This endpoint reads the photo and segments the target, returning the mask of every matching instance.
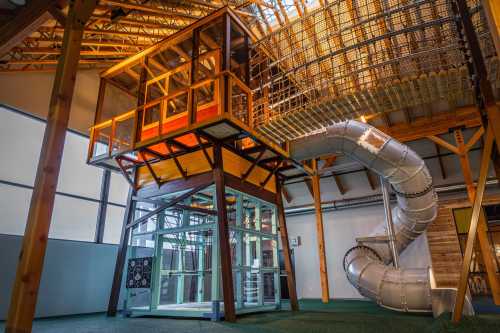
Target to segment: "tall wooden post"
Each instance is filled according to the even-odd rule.
[[[84,26],[96,5],[96,1],[75,0],[70,2],[70,7],[63,38],[63,46],[62,53],[59,59],[52,92],[47,120],[28,217],[16,274],[6,326],[6,332],[31,332],[44,260],[59,173],[73,94]]]
[[[285,216],[282,197],[282,186],[277,176],[276,179],[276,196],[277,214],[281,239],[285,268],[287,275],[287,284],[289,292],[290,302],[292,311],[299,311],[299,306],[297,296],[294,272],[291,257],[288,234],[287,229]]]
[[[477,235],[487,275],[487,276],[495,305],[500,305],[500,282],[496,271],[494,255],[487,235],[487,229],[486,218],[483,210],[481,210],[479,217]],[[467,149],[465,145],[461,130],[457,128],[454,132],[455,139],[459,153],[459,159],[467,190],[469,202],[473,205],[476,193],[469,161]]]
[[[483,10],[486,17],[492,38],[496,49],[497,55],[500,55],[500,2],[496,0],[482,0],[481,2],[483,6]]]
[[[132,199],[136,191],[130,187],[128,196],[126,209],[124,215],[119,246],[115,266],[109,301],[108,303],[107,316],[116,316],[123,274],[124,264],[126,259],[128,246],[128,240],[129,242],[131,228],[126,226],[133,221],[134,217],[136,202]]]
[[[493,147],[494,135],[491,124],[487,129],[483,154],[481,160],[480,172],[476,191],[474,199],[471,222],[469,228],[460,277],[453,315],[453,321],[456,322],[460,321],[462,314],[465,296],[467,288],[468,279],[472,257],[473,248],[476,236],[478,224],[482,209],[482,202],[485,188],[492,149]]]
[[[314,175],[312,177],[312,184],[314,201],[316,221],[317,238],[318,246],[318,250],[320,266],[320,278],[322,293],[322,303],[329,303],[329,290],[328,277],[326,257],[325,249],[325,245],[323,225],[323,220],[321,204],[320,177],[318,172],[317,161],[316,159],[312,159],[312,167],[314,171]]]
[[[218,234],[220,250],[221,269],[224,305],[224,317],[227,322],[236,322],[236,317],[234,299],[234,295],[232,271],[231,252],[229,241],[229,234],[227,216],[227,211],[225,195],[225,184],[223,167],[222,148],[220,144],[216,144],[214,147],[214,179],[216,190],[217,219],[218,221]]]
[[[459,28],[463,28],[463,33],[468,44],[474,71],[475,81],[476,86],[479,90],[480,94],[478,102],[479,106],[486,111],[488,118],[488,124],[481,163],[479,177],[473,205],[472,216],[468,234],[455,305],[452,318],[454,322],[460,321],[462,314],[470,267],[474,243],[477,231],[478,224],[482,211],[482,202],[494,140],[496,139],[497,143],[497,150],[500,150],[500,115],[500,110],[496,103],[493,93],[492,86],[488,80],[486,68],[479,44],[477,36],[472,23],[468,6],[466,0],[456,0],[452,4],[452,8],[460,17]]]

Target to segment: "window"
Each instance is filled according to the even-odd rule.
[[[44,121],[25,115],[8,107],[0,105],[0,152],[3,157],[0,166],[0,210],[2,214],[2,220],[0,224],[0,233],[16,235],[23,235],[27,219],[45,126]],[[88,138],[72,132],[67,132],[63,154],[49,236],[51,238],[94,242],[97,218],[103,170],[87,165],[86,160]],[[110,199],[116,199],[125,202],[118,194],[121,182],[126,181],[115,176],[114,183],[118,189]],[[113,235],[114,223],[111,222],[106,235]],[[124,214],[110,208],[111,214]],[[126,184],[124,197],[129,190]]]
[[[117,206],[111,205],[107,205],[105,224],[103,239],[103,243],[115,244],[119,244],[120,240],[123,221],[125,210],[125,208]]]
[[[52,219],[49,235],[49,238],[64,239],[93,242],[95,237],[96,223],[98,207],[98,203],[85,200],[77,199],[61,195],[56,195]]]

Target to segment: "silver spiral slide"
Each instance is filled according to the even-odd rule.
[[[398,204],[392,211],[395,233],[397,251],[401,252],[414,240],[423,233],[429,224],[436,218],[438,205],[430,174],[423,160],[407,146],[388,136],[370,125],[356,121],[350,120],[329,126],[308,136],[297,139],[290,143],[290,156],[297,160],[305,160],[335,153],[341,153],[353,159],[381,176],[390,183],[396,195]],[[362,295],[389,309],[408,312],[432,312],[434,306],[434,314],[438,315],[442,312],[451,310],[456,290],[431,288],[431,270],[427,268],[409,269],[395,268],[391,265],[392,255],[385,244],[369,247],[361,245],[353,247],[344,256],[344,267],[348,280]],[[384,222],[380,225],[370,236],[384,234]],[[465,313],[470,314],[471,306],[465,306]]]

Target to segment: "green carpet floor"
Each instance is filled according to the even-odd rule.
[[[458,325],[452,325],[447,315],[434,320],[431,316],[403,314],[383,309],[370,302],[360,301],[335,300],[326,305],[317,300],[301,300],[301,312],[293,313],[287,310],[285,305],[283,311],[247,315],[239,317],[237,323],[213,322],[206,320],[198,320],[155,318],[124,318],[120,316],[113,318],[108,318],[103,314],[73,316],[35,320],[32,332],[39,333],[127,333],[131,332],[148,333],[173,332],[180,333],[189,332],[220,333],[231,332],[236,333],[263,332],[296,333],[305,332],[322,333],[339,332],[354,333],[375,332],[379,333],[401,332],[405,333],[418,332],[479,332],[483,333],[500,332],[500,315],[481,315],[465,319]],[[4,323],[0,323],[0,332],[4,329]]]

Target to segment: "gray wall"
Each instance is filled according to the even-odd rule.
[[[85,313],[101,312],[106,310],[109,296],[118,246],[114,245],[62,240],[49,239],[37,304],[36,317],[43,317]],[[23,237],[11,235],[0,235],[0,264],[2,268],[0,278],[0,320],[5,320],[7,313],[17,265],[17,260]]]

